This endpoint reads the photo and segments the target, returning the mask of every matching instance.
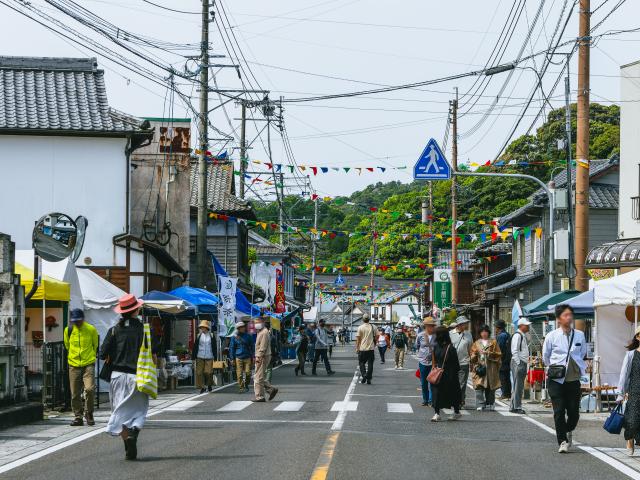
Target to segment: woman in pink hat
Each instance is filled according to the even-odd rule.
[[[110,365],[112,370],[110,384],[110,397],[112,412],[106,428],[107,432],[114,436],[121,436],[125,446],[125,459],[130,460],[135,460],[137,456],[137,439],[140,431],[144,424],[149,404],[148,395],[137,390],[136,379],[137,363],[140,350],[144,337],[143,325],[137,314],[144,303],[131,294],[127,294],[120,298],[118,304],[113,310],[121,315],[117,324],[109,330],[101,348],[101,358]]]

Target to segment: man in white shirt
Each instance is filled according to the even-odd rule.
[[[461,391],[461,406],[464,407],[465,403],[467,383],[470,369],[470,353],[473,342],[472,335],[467,331],[470,321],[466,316],[461,316],[456,319],[455,329],[450,335],[452,343],[457,352],[460,369],[458,373],[458,377]]]
[[[513,386],[512,394],[510,404],[510,412],[524,415],[525,411],[522,408],[522,398],[524,390],[524,382],[527,372],[527,368],[529,357],[529,349],[527,336],[531,323],[525,318],[520,318],[517,323],[518,329],[512,336],[510,349],[511,353],[511,374]]]
[[[576,427],[579,419],[580,391],[581,380],[587,380],[585,376],[586,368],[585,359],[587,352],[586,340],[583,332],[572,327],[573,321],[573,308],[565,303],[555,306],[556,323],[560,327],[547,334],[543,346],[543,360],[547,370],[547,388],[552,401],[556,434],[559,447],[558,453],[567,453],[572,444],[572,432]]]

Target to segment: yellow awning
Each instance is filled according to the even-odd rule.
[[[35,293],[30,300],[51,300],[64,301],[68,302],[70,299],[70,286],[68,283],[54,279],[48,276],[43,275],[41,283]],[[17,262],[15,264],[15,273],[20,275],[21,283],[25,290],[25,294],[29,292],[33,284],[34,274],[33,270]]]

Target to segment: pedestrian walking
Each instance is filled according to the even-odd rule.
[[[323,360],[327,374],[328,375],[332,375],[336,373],[332,371],[328,357],[329,339],[328,333],[325,327],[325,321],[321,319],[318,327],[315,332],[316,341],[314,358],[312,366],[312,375],[317,375],[317,364],[320,358]]]
[[[125,448],[125,459],[134,461],[137,457],[137,441],[140,431],[144,425],[149,405],[149,396],[137,389],[137,371],[138,359],[144,338],[144,327],[138,315],[143,303],[131,294],[127,294],[119,299],[118,305],[114,308],[115,312],[121,315],[117,324],[108,331],[100,351],[100,358],[110,365],[111,371],[110,390],[111,415],[107,423],[106,432],[113,436],[122,436]]]
[[[336,346],[337,342],[336,337],[336,333],[334,330],[333,326],[330,326],[328,330],[329,346],[328,353],[329,351],[329,357],[332,358],[332,355],[334,346]]]
[[[269,317],[265,317],[265,328],[269,330],[270,336],[271,360],[268,365],[266,370],[265,377],[266,381],[270,383],[272,378],[273,369],[280,361],[280,347],[278,338],[276,334],[271,327],[271,321]]]
[[[248,392],[250,383],[254,352],[254,343],[252,338],[246,331],[246,324],[242,321],[235,324],[235,331],[231,338],[229,346],[229,358],[232,364],[235,368],[239,390],[240,393]]]
[[[72,309],[70,313],[69,326],[64,330],[63,337],[64,345],[67,352],[69,378],[71,397],[71,405],[74,415],[74,419],[70,426],[83,426],[85,417],[89,426],[95,425],[93,414],[94,410],[95,380],[95,365],[99,344],[98,332],[94,326],[86,322],[83,310],[79,309]],[[84,391],[84,405],[82,398]]]
[[[309,339],[309,344],[308,348],[307,361],[313,362],[315,355],[315,341],[316,343],[315,334],[316,326],[315,322],[309,322],[307,330],[307,335]]]
[[[513,381],[513,389],[510,404],[510,410],[512,413],[523,414],[527,413],[522,408],[522,399],[524,391],[524,382],[527,374],[529,357],[529,347],[527,335],[531,324],[526,318],[520,318],[517,323],[518,329],[511,338],[510,352],[511,350],[511,377]]]
[[[263,317],[259,317],[254,320],[256,330],[258,331],[255,348],[255,366],[254,387],[255,397],[252,402],[266,402],[265,391],[269,394],[269,400],[272,400],[278,392],[277,388],[270,384],[270,382],[265,378],[266,374],[266,370],[271,361],[271,335],[269,330],[266,326],[266,319]]]
[[[422,406],[430,405],[432,401],[432,390],[427,378],[432,368],[432,362],[433,350],[435,343],[435,334],[436,323],[432,317],[426,317],[423,322],[423,326],[424,330],[417,335],[416,340],[416,345],[422,394]]]
[[[400,369],[404,368],[404,361],[405,357],[406,349],[408,345],[408,340],[407,335],[401,326],[397,328],[397,329],[392,339],[392,344],[395,350],[395,369]]]
[[[217,340],[215,334],[210,331],[210,322],[206,320],[201,320],[199,327],[199,332],[194,342],[192,352],[192,358],[195,362],[195,380],[196,388],[199,389],[201,394],[207,391],[211,392],[213,383],[213,363],[217,356]]]
[[[500,348],[502,355],[501,360],[500,373],[501,393],[500,400],[507,400],[511,398],[511,392],[512,388],[511,381],[511,337],[506,330],[506,323],[502,320],[498,320],[495,327],[496,335],[496,340]]]
[[[484,410],[493,411],[495,408],[495,392],[500,386],[500,379],[499,372],[501,364],[501,352],[496,340],[490,338],[490,329],[487,325],[483,325],[480,330],[480,338],[474,342],[471,348],[470,363],[473,373],[472,378],[474,389],[476,393],[476,409],[480,411]]]
[[[556,434],[559,447],[558,453],[567,453],[572,445],[573,433],[579,421],[580,389],[581,380],[589,381],[585,376],[586,366],[584,359],[588,351],[583,331],[573,328],[573,308],[565,303],[555,306],[555,315],[558,328],[549,333],[545,338],[543,346],[543,360],[547,370],[547,388],[552,401]]]
[[[387,337],[382,328],[378,329],[376,342],[380,357],[380,363],[385,365],[385,354],[388,348]]]
[[[640,326],[635,332],[633,339],[627,347],[627,352],[623,360],[618,385],[619,394],[617,398],[618,403],[626,402],[624,410],[624,418],[623,425],[628,455],[633,456],[636,445],[640,445]]]
[[[457,420],[461,418],[460,410],[461,404],[460,384],[458,379],[460,367],[458,357],[455,353],[447,327],[437,327],[435,330],[435,339],[433,348],[432,359],[433,365],[443,369],[443,374],[438,384],[431,384],[434,415],[431,419],[432,422],[438,422],[442,420],[441,411],[444,408],[454,408],[454,413],[448,420]]]
[[[356,334],[356,352],[358,356],[359,366],[361,377],[361,383],[371,384],[374,359],[375,337],[375,327],[368,322],[370,322],[370,318],[368,314],[364,314],[362,318],[362,323],[358,328]]]
[[[460,367],[459,372],[459,380],[461,396],[461,406],[465,407],[466,388],[469,376],[471,347],[473,343],[473,339],[471,335],[468,331],[469,319],[464,316],[459,316],[455,323],[455,329],[450,336],[452,343],[456,350]]]
[[[307,352],[309,343],[309,339],[306,333],[306,327],[303,325],[301,325],[298,330],[298,334],[295,339],[294,343],[296,350],[296,355],[298,363],[294,370],[296,377],[299,373],[302,375],[306,375],[304,369]]]

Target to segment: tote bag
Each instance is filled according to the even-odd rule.
[[[609,433],[618,435],[621,431],[623,426],[624,418],[622,411],[622,404],[620,403],[611,411],[610,415],[605,422],[603,428]]]
[[[138,358],[136,376],[136,382],[138,391],[146,394],[154,399],[157,397],[157,370],[153,360],[150,346],[151,342],[150,327],[148,323],[143,323],[143,339]]]

